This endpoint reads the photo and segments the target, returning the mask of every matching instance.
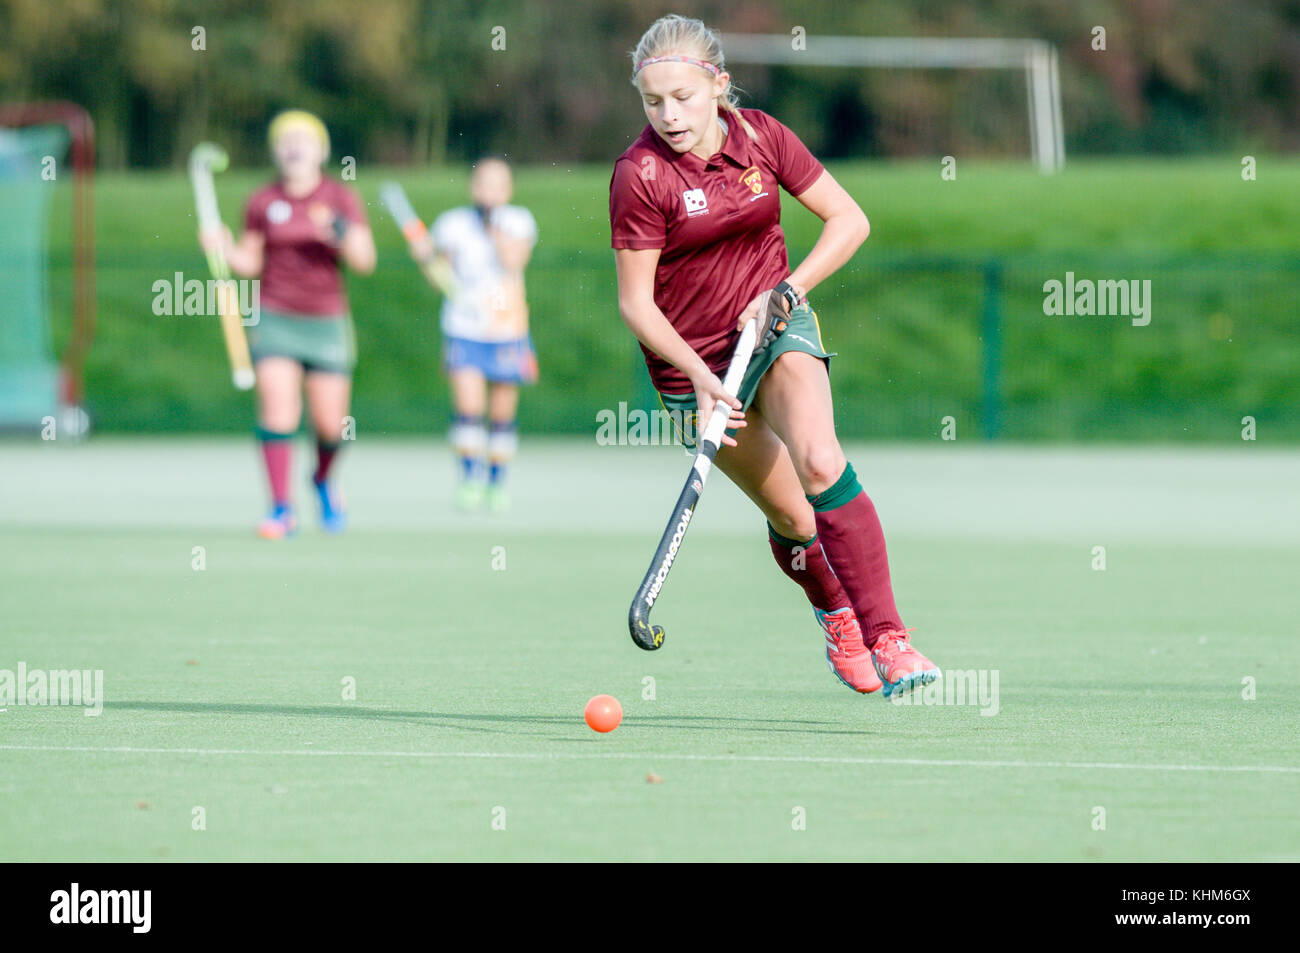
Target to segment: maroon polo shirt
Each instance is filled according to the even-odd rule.
[[[755,142],[724,112],[728,130],[720,152],[708,159],[673,151],[649,125],[616,162],[610,184],[611,239],[613,249],[662,249],[655,274],[654,301],[673,326],[715,373],[723,373],[736,343],[735,323],[743,309],[757,295],[790,275],[780,216],[779,186],[796,197],[812,185],[824,168],[789,128],[760,110],[743,108],[741,113],[759,135]],[[692,388],[688,377],[642,345],[653,384],[662,393],[689,393]]]
[[[339,254],[336,248],[319,237],[318,223],[329,224],[339,213],[352,223],[367,224],[364,206],[354,191],[337,180],[323,178],[318,187],[305,197],[291,198],[279,182],[263,187],[249,198],[245,212],[244,230],[259,232],[265,237],[264,265],[260,280],[260,304],[272,310],[312,316],[331,316],[348,312],[348,305],[338,263]]]

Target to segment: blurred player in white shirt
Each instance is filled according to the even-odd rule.
[[[450,380],[455,416],[450,436],[461,461],[461,479],[457,494],[457,505],[468,510],[485,504],[499,510],[509,506],[504,482],[507,468],[517,449],[516,418],[520,385],[537,381],[537,363],[530,337],[523,273],[538,237],[534,216],[525,208],[509,204],[513,188],[511,169],[503,159],[487,158],[474,165],[470,186],[472,205],[448,210],[434,221],[423,248],[412,249],[417,258],[431,253],[447,259],[454,277],[443,304],[441,321],[444,343],[444,365]]]

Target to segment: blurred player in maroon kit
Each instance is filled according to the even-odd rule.
[[[199,236],[204,248],[222,248],[233,272],[242,276],[260,278],[260,315],[247,331],[256,377],[258,400],[257,432],[263,453],[272,502],[270,512],[257,529],[262,537],[277,540],[295,532],[298,524],[290,487],[292,464],[291,443],[301,421],[304,390],[317,446],[317,463],[312,480],[325,530],[338,533],[347,525],[345,503],[329,476],[343,438],[344,421],[349,413],[351,378],[356,359],[355,336],[341,273],[343,265],[358,274],[371,274],[376,264],[375,247],[362,202],[355,191],[321,173],[329,154],[329,138],[323,123],[310,113],[292,110],[274,118],[268,136],[279,179],[251,195],[246,206],[243,234],[236,243],[228,229]]]
[[[894,604],[884,537],[874,506],[863,490],[836,437],[828,372],[830,353],[823,349],[817,317],[807,302],[807,293],[845,264],[867,236],[870,227],[862,210],[789,129],[760,110],[738,109],[717,36],[698,20],[668,15],[650,27],[633,53],[633,78],[650,124],[616,162],[611,181],[610,214],[622,318],[641,342],[652,380],[667,410],[706,416],[720,399],[733,409],[716,465],[759,506],[767,518],[770,547],[781,569],[803,588],[826,635],[828,664],[844,684],[864,694],[882,688],[886,698],[938,679],[939,669],[913,647]],[[781,296],[789,326],[756,350],[737,395],[725,394],[720,380],[745,322],[766,315],[770,294]],[[779,186],[825,222],[820,238],[805,260],[791,272],[780,223]]]

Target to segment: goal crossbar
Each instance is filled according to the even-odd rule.
[[[1028,93],[1030,137],[1034,163],[1043,172],[1056,172],[1065,164],[1058,56],[1055,47],[1046,41],[1031,39],[809,36],[800,38],[798,49],[793,36],[780,34],[728,34],[723,38],[727,62],[767,65],[815,65],[837,67],[942,68],[963,69],[1016,69],[1025,71]]]

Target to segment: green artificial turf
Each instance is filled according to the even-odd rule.
[[[106,702],[98,718],[73,707],[10,707],[0,715],[0,860],[1096,860],[1299,860],[1295,584],[1300,568],[1299,455],[1248,445],[1225,451],[854,446],[850,453],[886,523],[900,608],[918,646],[946,670],[998,672],[998,705],[899,706],[848,692],[827,671],[820,634],[799,592],[770,564],[760,518],[720,474],[710,485],[654,617],[669,630],[659,653],[636,650],[625,632],[626,609],[688,464],[681,450],[524,438],[509,514],[459,514],[449,505],[453,462],[440,442],[360,439],[341,464],[354,527],[340,538],[321,535],[309,506],[298,538],[269,545],[251,534],[263,500],[255,449],[246,441],[100,439],[84,446],[0,443],[7,488],[0,505],[0,668],[102,669]],[[581,720],[586,699],[605,692],[623,701],[625,722],[609,736],[592,733]],[[344,679],[356,679],[356,700],[344,700]]]

